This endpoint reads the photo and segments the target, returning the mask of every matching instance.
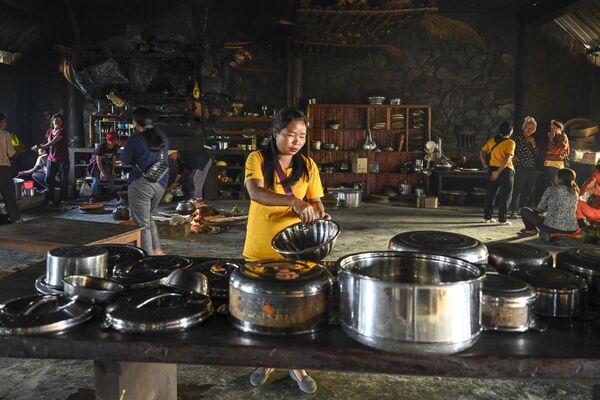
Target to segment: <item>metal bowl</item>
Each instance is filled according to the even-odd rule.
[[[95,303],[106,303],[124,291],[124,286],[116,282],[107,279],[90,276],[80,275],[72,275],[63,277],[64,293],[67,297],[80,299]]]
[[[174,289],[208,296],[209,292],[208,279],[204,274],[185,269],[174,269],[168,276],[163,285]]]
[[[372,97],[368,97],[369,104],[376,105],[380,105],[384,103],[385,99],[385,97],[381,96],[370,96]]]
[[[340,232],[340,228],[338,224],[332,221],[319,220],[314,223],[306,225],[301,223],[295,224],[284,229],[275,235],[272,241],[272,248],[284,257],[287,258],[305,260],[317,262],[326,257],[331,251]]]

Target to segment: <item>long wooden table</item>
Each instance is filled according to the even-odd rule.
[[[136,226],[125,226],[116,224],[48,217],[24,221],[26,222],[0,226],[0,248],[44,253],[54,248],[69,245],[118,244],[133,244],[139,247],[141,243],[141,228]]]
[[[118,398],[125,389],[128,398],[148,398],[150,392],[161,393],[160,399],[176,399],[176,363],[235,366],[269,366],[279,368],[297,368],[454,377],[578,380],[600,383],[600,320],[587,321],[572,319],[544,319],[551,327],[546,332],[506,333],[484,332],[474,346],[459,354],[443,356],[420,356],[389,353],[371,349],[352,340],[338,326],[332,325],[316,334],[281,337],[268,337],[240,332],[231,326],[224,315],[215,315],[204,323],[187,331],[157,334],[123,334],[111,329],[102,331],[97,318],[64,334],[26,337],[18,336],[0,337],[0,357],[84,359],[95,360],[96,384],[96,399]],[[34,293],[34,280],[44,272],[44,264],[40,263],[0,280],[0,301]],[[593,399],[600,399],[599,390]],[[195,259],[198,263],[207,259]]]

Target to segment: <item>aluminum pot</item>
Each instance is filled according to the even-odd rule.
[[[389,241],[389,250],[400,251],[410,251],[426,253],[430,253],[454,257],[476,264],[487,265],[488,261],[488,251],[485,245],[481,242],[471,237],[450,232],[436,231],[413,231],[401,233],[395,236]]]
[[[533,287],[536,292],[535,312],[540,315],[555,317],[574,317],[581,313],[584,309],[585,303],[587,299],[587,285],[584,279],[572,273],[553,268],[543,267],[533,267],[535,268],[522,269],[513,271],[510,276],[523,280]]]
[[[387,351],[421,354],[452,354],[470,347],[477,339],[481,330],[481,288],[485,272],[482,267],[459,259],[421,253],[385,251],[353,254],[339,259],[340,309],[340,323],[345,332],[351,337],[368,346]]]
[[[589,288],[589,297],[591,302],[600,306],[600,249],[597,247],[583,247],[581,248],[574,248],[557,254],[556,259],[556,264],[557,268],[576,274],[586,280]]]
[[[179,201],[176,210],[180,215],[191,215],[196,209],[195,204],[190,201]]]
[[[525,282],[514,277],[487,272],[483,282],[482,295],[482,325],[485,330],[492,330],[512,332],[523,332],[533,328],[538,329],[542,329],[540,324],[535,319],[534,307],[535,297],[535,291]]]
[[[553,267],[553,259],[548,251],[530,245],[515,243],[494,243],[487,245],[489,256],[489,264],[495,267],[499,273],[507,274],[516,269],[520,269],[543,266],[548,267]]]
[[[46,267],[46,276],[45,283],[50,286],[56,288],[63,288],[63,277],[69,275],[84,275],[102,278],[107,278],[108,260],[108,251],[100,246],[67,246],[50,250],[47,254]]]
[[[314,332],[326,326],[331,318],[333,277],[329,271],[321,265],[308,261],[283,259],[252,263],[247,263],[239,269],[234,270],[230,278],[229,295],[229,320],[237,328],[243,331],[269,335],[301,334]]]
[[[362,199],[362,191],[352,188],[340,188],[334,190],[334,196],[336,197],[339,207],[350,208],[356,208],[360,206]]]
[[[24,181],[23,179],[17,178],[13,178],[13,180],[15,191],[15,195],[17,200],[21,199],[22,195],[22,188]]]

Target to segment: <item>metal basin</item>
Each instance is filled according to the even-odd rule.
[[[340,271],[338,277],[340,285],[340,320],[342,327],[349,336],[368,346],[388,351],[418,354],[449,354],[461,351],[471,346],[477,339],[481,330],[481,287],[485,273],[482,267],[457,259],[444,256],[392,251],[358,253],[344,257],[338,261]]]
[[[77,275],[71,275],[63,278],[64,289],[64,293],[67,297],[80,299],[95,303],[104,303],[110,301],[124,291],[124,286],[116,282],[106,279],[89,276]]]
[[[284,229],[275,235],[272,241],[272,248],[284,257],[287,258],[305,260],[317,262],[326,257],[331,251],[340,232],[340,228],[338,224],[332,221],[319,220],[314,223],[305,225],[301,223],[295,224]]]
[[[186,292],[194,293],[209,296],[209,290],[208,279],[204,274],[186,269],[174,269],[167,277],[163,285],[168,287]]]

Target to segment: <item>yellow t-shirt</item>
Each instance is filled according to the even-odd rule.
[[[544,162],[544,166],[557,168],[559,169],[563,169],[564,167],[564,161],[557,161],[545,160]]]
[[[268,206],[251,201],[248,218],[247,229],[243,255],[249,261],[256,261],[283,257],[271,248],[271,242],[274,236],[283,229],[301,221],[291,207],[285,206]],[[307,157],[303,157],[307,165],[309,178],[302,177],[291,189],[297,199],[313,199],[323,197],[323,190],[317,165],[313,160]],[[264,159],[261,151],[256,151],[249,154],[245,164],[245,182],[252,179],[264,180],[263,170]],[[285,194],[283,187],[276,173],[274,192],[280,194]],[[284,171],[287,177],[291,176],[292,169],[288,168]]]
[[[496,146],[490,156],[489,165],[495,167],[499,167],[505,162],[506,158],[510,156],[514,156],[516,144],[512,139],[503,139],[503,141]],[[481,150],[485,153],[489,153],[496,144],[495,139],[491,138],[492,139],[488,140]],[[514,166],[511,158],[506,168],[514,170]]]

